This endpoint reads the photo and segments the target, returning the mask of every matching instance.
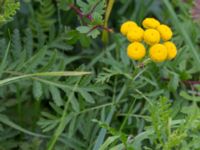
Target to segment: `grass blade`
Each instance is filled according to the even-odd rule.
[[[170,0],[163,0],[163,2],[167,8],[173,20],[172,22],[176,28],[182,36],[183,37],[185,42],[189,47],[193,55],[193,57],[199,67],[200,64],[200,57],[195,48],[194,43],[193,45],[192,41],[187,32],[183,27],[176,14],[176,13],[172,7],[172,6],[169,1]]]
[[[20,131],[21,132],[25,133],[29,135],[37,137],[47,138],[49,137],[41,134],[40,134],[29,131],[21,127],[13,122],[8,118],[5,116],[1,114],[0,115],[0,122],[9,126],[15,129]]]
[[[71,71],[64,71],[62,72],[44,72],[31,74],[27,74],[18,76],[5,79],[1,80],[0,81],[0,86],[7,85],[5,84],[10,84],[10,83],[18,81],[18,80],[32,77],[41,76],[78,76],[87,75],[91,73],[89,72],[79,72],[73,71],[75,72]]]

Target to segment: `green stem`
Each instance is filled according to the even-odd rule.
[[[126,90],[126,86],[125,85],[123,86],[121,91],[116,98],[116,92],[117,80],[115,77],[114,81],[113,90],[112,103],[116,103],[115,104],[119,102],[120,101],[122,96]],[[102,128],[99,133],[97,139],[93,148],[93,150],[98,150],[103,143],[104,140],[106,136],[107,130],[104,128]],[[107,124],[111,124],[110,123],[114,114],[116,110],[116,106],[114,104],[111,108],[111,109],[105,121]]]
[[[79,79],[73,89],[73,90],[70,95],[67,102],[65,104],[62,116],[60,122],[60,123],[54,133],[54,134],[48,144],[47,149],[48,150],[53,150],[54,147],[59,137],[62,133],[64,130],[66,126],[66,121],[65,121],[66,119],[68,107],[71,100],[73,96],[74,92],[75,91],[76,91],[78,85],[81,79],[80,77]]]
[[[35,100],[34,105],[35,112],[34,110],[35,113],[33,121],[33,126],[32,127],[33,131],[36,129],[37,125],[36,123],[39,118],[41,110],[40,111],[41,103],[40,99],[36,99],[38,100]]]
[[[104,24],[104,28],[107,28],[108,26],[108,22],[110,15],[111,12],[114,4],[115,0],[109,0],[106,11],[105,16]],[[108,31],[104,30],[103,33],[102,38],[102,42],[103,40],[104,44],[108,43]]]
[[[23,121],[22,107],[22,101],[20,96],[21,94],[19,87],[19,84],[16,85],[17,93],[17,110],[19,119],[19,123],[21,126],[23,122],[22,119]]]
[[[131,105],[128,112],[128,116],[127,114],[121,125],[119,130],[122,131],[127,122],[127,121],[130,116],[135,103],[135,100],[134,100]]]

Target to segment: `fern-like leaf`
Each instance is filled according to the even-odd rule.
[[[15,2],[15,0],[0,0],[0,26],[4,24],[9,21],[11,21],[13,17],[16,13],[19,8],[20,8],[20,4],[19,2]]]

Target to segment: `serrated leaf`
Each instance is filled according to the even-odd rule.
[[[173,90],[171,91],[176,91],[178,87],[180,78],[179,79],[179,75],[175,73],[173,73],[171,77],[168,85],[169,89]]]
[[[200,102],[200,96],[189,95],[187,92],[183,91],[181,91],[180,94],[180,96],[186,99],[187,100],[191,101]]]
[[[6,62],[8,55],[9,50],[10,48],[10,44],[12,43],[9,42],[7,47],[2,61],[0,65],[0,77],[2,73],[2,72],[6,66],[7,65]]]
[[[84,34],[79,34],[79,36],[80,42],[83,47],[89,47],[89,46],[91,42],[89,37],[88,37]]]
[[[86,26],[80,26],[76,28],[80,33],[87,33],[92,29],[90,27]]]
[[[88,11],[88,4],[81,0],[76,0],[77,5],[80,7],[81,10],[85,15]]]
[[[33,84],[33,95],[36,100],[39,100],[42,95],[43,91],[42,90],[42,86],[40,82],[36,81],[34,81]]]
[[[124,65],[125,64],[127,67],[130,63],[130,58],[129,60],[127,54],[125,50],[127,48],[123,47],[122,46],[122,50],[120,50],[120,57]],[[123,50],[123,48],[124,48],[124,49]]]
[[[59,89],[53,86],[50,86],[50,90],[52,97],[54,101],[57,106],[62,106],[63,105],[63,101],[61,97],[60,91],[58,90]]]
[[[41,112],[41,115],[44,117],[52,120],[57,119],[57,116],[54,115],[48,112]],[[54,105],[55,105],[55,104],[54,103]]]
[[[100,33],[100,31],[96,29],[94,30],[93,30],[87,34],[89,35],[87,36],[91,36],[94,40]]]
[[[72,106],[73,109],[77,112],[81,111],[80,110],[80,106],[79,103],[74,94],[73,93],[72,98],[70,102]]]
[[[41,131],[46,132],[47,132],[54,129],[58,124],[57,122],[54,122],[52,123]]]
[[[102,15],[105,13],[106,1],[104,0],[100,0],[94,11],[97,12]]]
[[[95,102],[92,96],[86,91],[82,89],[79,90],[79,91],[83,98],[88,102],[94,104],[92,103],[96,103]]]
[[[54,104],[55,103],[50,102],[49,104],[56,113],[62,115],[63,111],[61,108]]]
[[[74,0],[60,0],[56,3],[58,3],[58,7],[61,9],[66,11],[70,9],[70,7],[66,7],[70,5],[68,4],[73,4],[74,2]]]
[[[27,72],[29,71],[39,64],[40,62],[44,57],[46,53],[47,49],[47,47],[45,46],[39,50],[38,51],[35,55],[34,55],[22,65],[20,65],[22,66],[17,69],[20,70],[23,68],[25,68]]]
[[[97,25],[103,24],[103,18],[99,13],[95,12],[92,14],[92,16],[94,23],[95,24],[99,24]]]

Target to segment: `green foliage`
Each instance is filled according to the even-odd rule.
[[[196,104],[191,105],[189,108],[192,111],[188,112],[185,110],[182,112],[188,116],[183,119],[178,119],[175,116],[171,119],[172,113],[172,108],[170,102],[165,98],[160,98],[160,100],[152,103],[149,108],[150,118],[145,117],[145,121],[150,122],[150,126],[145,126],[144,131],[135,136],[130,139],[131,136],[126,136],[124,132],[119,132],[105,124],[100,122],[99,125],[108,130],[112,135],[103,143],[102,148],[106,145],[106,149],[111,145],[113,145],[112,149],[118,148],[119,150],[123,150],[124,148],[132,150],[136,149],[139,150],[144,148],[147,149],[153,149],[157,150],[161,149],[165,150],[178,149],[195,149],[196,146],[199,147],[199,145],[188,144],[188,143],[192,143],[198,139],[192,137],[191,134],[195,134],[199,129],[199,125],[196,124],[199,122],[199,115],[198,117],[199,112],[198,108]],[[115,141],[119,139],[123,139],[120,143]],[[186,146],[186,142],[188,145]]]
[[[76,12],[81,22],[81,24],[80,26],[76,28],[78,32],[85,34],[90,37],[90,36],[93,38],[97,38],[97,37],[100,33],[99,29],[104,29],[103,22],[104,24],[103,16],[105,12],[106,1],[104,0],[89,0],[85,1],[81,0],[76,0],[74,4],[72,1],[61,1],[59,6],[60,6],[61,10],[63,8],[62,5],[64,4],[69,5],[69,10],[70,8]],[[77,4],[77,6],[74,5]],[[82,25],[83,24],[85,25]]]
[[[15,149],[30,150],[136,150],[200,150],[199,138],[200,130],[200,117],[199,104],[200,98],[199,48],[200,31],[199,25],[194,22],[188,13],[193,7],[192,3],[185,3],[179,0],[170,2],[166,0],[161,1],[157,0],[122,0],[114,1],[113,8],[107,5],[112,1],[90,0],[39,0],[35,1],[23,0],[19,2],[8,0],[4,1],[0,0],[0,18],[4,17],[0,22],[1,26],[0,33],[0,150],[11,150]],[[172,41],[176,43],[179,52],[175,59],[164,63],[144,62],[131,61],[126,54],[127,41],[119,32],[120,24],[126,20],[134,20],[140,25],[144,17],[154,17],[171,26],[174,32]],[[107,33],[107,43],[99,37],[102,32]],[[112,27],[115,32],[110,32]],[[110,18],[108,14],[111,9]]]
[[[4,24],[9,21],[11,21],[13,17],[16,13],[20,6],[20,3],[19,2],[15,2],[15,0],[0,0],[0,26]]]
[[[38,9],[38,11],[33,14],[33,19],[31,20],[30,21],[33,27],[37,28],[38,25],[42,30],[43,31],[49,31],[49,28],[53,26],[56,22],[55,18],[54,20],[54,16],[56,12],[56,11],[55,7],[51,1],[47,0],[42,0],[44,1],[40,1],[40,5]],[[40,24],[35,24],[36,22]]]

